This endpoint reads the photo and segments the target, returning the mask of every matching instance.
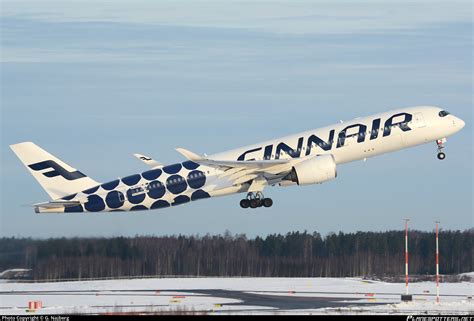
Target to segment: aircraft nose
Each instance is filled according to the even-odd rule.
[[[457,126],[461,129],[464,128],[465,124],[465,123],[462,119],[458,118],[457,117],[456,122]]]

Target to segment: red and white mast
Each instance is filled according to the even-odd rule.
[[[406,295],[408,295],[408,225],[409,219],[405,219],[405,272],[406,290]]]
[[[436,222],[436,287],[437,289],[436,302],[439,303],[439,233],[438,224],[441,222],[437,221]]]

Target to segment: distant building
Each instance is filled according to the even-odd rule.
[[[0,273],[0,279],[31,279],[32,275],[31,273],[32,269],[9,269]]]

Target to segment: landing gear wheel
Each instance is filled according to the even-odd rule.
[[[246,199],[242,199],[240,202],[240,206],[245,209],[250,207],[250,201]]]
[[[267,208],[271,207],[273,204],[273,200],[270,198],[267,198],[263,199],[263,206]]]
[[[265,198],[263,194],[260,192],[255,193],[250,191],[247,195],[246,199],[242,199],[240,202],[240,206],[243,208],[249,208],[249,207],[253,209],[261,207],[265,207],[267,208],[272,206],[273,204],[273,200],[269,198]]]
[[[254,199],[250,200],[250,208],[254,209],[258,207],[259,207],[259,201],[257,199]]]
[[[446,141],[446,138],[441,138],[436,141],[438,151],[437,158],[440,160],[444,160],[446,156],[444,152],[445,145]]]

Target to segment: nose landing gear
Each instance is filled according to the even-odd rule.
[[[260,207],[270,207],[274,204],[271,198],[264,198],[263,194],[260,192],[255,193],[251,192],[250,191],[247,195],[246,199],[242,199],[240,202],[240,206],[243,208],[249,208],[249,207],[253,209]]]
[[[446,157],[445,153],[444,152],[445,145],[444,145],[446,142],[447,141],[446,138],[441,138],[443,139],[439,139],[436,141],[438,150],[437,158],[440,160],[444,160]]]

